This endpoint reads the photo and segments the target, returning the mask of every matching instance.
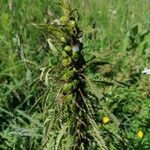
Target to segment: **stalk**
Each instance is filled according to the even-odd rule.
[[[103,150],[108,150],[103,139],[99,134],[98,127],[94,119],[95,110],[93,106],[96,101],[90,101],[89,94],[86,90],[86,81],[84,73],[86,64],[83,53],[82,31],[79,27],[77,23],[77,12],[71,8],[71,6],[68,0],[64,0],[61,4],[63,15],[58,19],[54,19],[53,15],[48,18],[48,23],[41,25],[37,25],[42,29],[46,30],[48,41],[51,48],[54,52],[58,54],[60,62],[60,73],[61,75],[60,80],[62,84],[62,87],[59,94],[60,96],[59,107],[57,107],[57,112],[58,112],[56,117],[57,123],[59,122],[60,131],[54,131],[53,137],[50,137],[50,143],[54,143],[51,141],[55,138],[56,144],[54,149],[57,150],[60,145],[60,149],[65,149],[66,142],[71,141],[69,144],[70,146],[66,149],[78,150],[86,150],[90,148],[90,146],[95,148],[99,147]]]
[[[84,103],[83,98],[86,94],[85,89],[85,79],[83,75],[84,73],[84,69],[85,61],[83,55],[82,31],[78,27],[76,19],[68,3],[64,3],[64,6],[67,6],[68,9],[64,9],[64,16],[61,17],[60,20],[63,27],[62,29],[68,34],[66,36],[61,38],[62,42],[63,42],[62,47],[63,47],[62,54],[62,70],[63,74],[62,79],[64,82],[64,84],[61,91],[63,96],[62,97],[64,100],[64,104],[62,107],[62,114],[68,114],[65,119],[66,120],[62,123],[66,123],[70,121],[70,117],[71,119],[72,117],[69,132],[74,136],[74,143],[72,147],[73,150],[83,149],[87,149],[88,145],[88,140],[87,129],[88,121],[86,115],[86,108]],[[62,7],[65,8],[67,7]]]
[[[82,32],[78,26],[77,21],[75,14],[76,10],[72,10],[69,1],[64,0],[61,4],[61,6],[63,14],[59,19],[54,19],[50,18],[50,22],[46,27],[48,31],[48,36],[50,40],[52,45],[57,43],[57,48],[58,46],[61,50],[59,52],[61,64],[60,69],[61,67],[61,75],[62,73],[61,82],[63,83],[60,94],[61,96],[61,101],[62,101],[60,109],[60,124],[63,125],[67,125],[67,134],[71,135],[74,139],[72,147],[73,150],[83,149],[87,149],[88,147],[88,138],[87,129],[88,123],[86,111],[86,107],[84,103],[83,97],[87,96],[86,95],[85,88],[85,79],[83,73],[84,75],[85,61],[83,55],[83,53]]]

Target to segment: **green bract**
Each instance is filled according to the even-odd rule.
[[[63,49],[67,52],[71,52],[72,49],[71,46],[67,46]]]

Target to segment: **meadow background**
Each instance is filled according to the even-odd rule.
[[[150,68],[150,0],[71,0],[73,7],[78,9],[79,15],[79,24],[84,33],[84,55],[87,62],[91,62],[85,74],[91,79],[90,87],[97,96],[101,95],[105,96],[104,104],[114,116],[116,116],[121,123],[120,128],[113,126],[107,126],[114,134],[123,136],[126,141],[131,141],[126,145],[119,146],[114,142],[109,145],[109,150],[117,149],[146,150],[150,150],[150,75],[141,73],[146,68]],[[0,0],[0,149],[5,150],[35,150],[39,149],[47,143],[49,135],[48,122],[54,119],[53,110],[56,107],[55,98],[60,87],[60,85],[57,78],[59,74],[58,68],[56,67],[57,59],[50,49],[43,33],[38,29],[33,26],[33,23],[43,23],[46,19],[44,16],[50,11],[60,15],[60,11],[57,6],[57,0]],[[142,131],[145,135],[141,138],[137,136],[138,131]],[[98,118],[101,122],[103,114],[99,111]],[[54,68],[55,72],[51,73],[49,68]],[[106,141],[112,140],[107,137]]]

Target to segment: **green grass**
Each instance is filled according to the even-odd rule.
[[[72,0],[73,7],[78,9],[80,17],[79,24],[85,33],[83,39],[85,48],[84,51],[86,61],[89,62],[86,71],[86,76],[89,84],[88,89],[92,91],[98,97],[104,97],[102,103],[104,108],[96,112],[99,131],[104,138],[109,150],[119,149],[140,150],[150,150],[150,112],[149,108],[150,104],[150,75],[142,74],[143,68],[150,68],[150,5],[149,0],[81,0]],[[20,1],[2,0],[0,3],[0,91],[0,149],[5,150],[35,150],[39,149],[52,150],[56,140],[60,134],[51,132],[54,130],[59,132],[59,128],[55,120],[56,116],[55,112],[57,105],[55,99],[61,86],[59,82],[60,70],[58,67],[58,59],[50,49],[43,33],[34,27],[32,23],[41,23],[45,22],[44,15],[48,9],[59,15],[60,13],[56,1],[46,0],[28,0]],[[102,117],[109,116],[112,120],[101,129]],[[137,137],[137,133],[140,129],[144,132],[144,137],[141,139]],[[116,122],[120,122],[119,127],[115,126],[113,118],[117,118]],[[125,142],[118,143],[120,136]],[[66,141],[66,150],[68,145],[73,141]],[[95,22],[95,27],[93,30],[92,26]]]

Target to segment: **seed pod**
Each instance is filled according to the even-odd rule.
[[[66,58],[62,60],[62,64],[65,68],[66,67],[70,66],[72,62],[71,59],[72,58]]]
[[[67,58],[68,56],[68,55],[64,50],[62,53],[62,57]]]
[[[71,52],[72,49],[71,46],[67,46],[63,49],[67,52]]]
[[[69,17],[67,16],[62,16],[60,19],[61,22],[63,23],[67,23],[69,21]]]

